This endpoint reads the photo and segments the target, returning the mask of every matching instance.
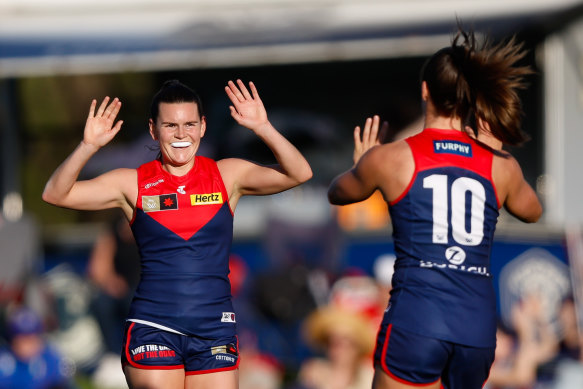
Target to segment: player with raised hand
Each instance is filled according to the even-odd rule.
[[[225,90],[232,103],[231,115],[240,124],[250,129],[270,148],[277,162],[273,165],[262,165],[246,160],[231,158],[217,161],[196,155],[207,127],[200,99],[192,89],[174,79],[166,82],[154,96],[150,108],[149,130],[152,138],[159,143],[160,153],[158,158],[135,169],[116,169],[89,180],[77,180],[81,169],[98,150],[112,140],[123,124],[115,120],[122,106],[118,99],[105,98],[96,111],[96,100],[91,103],[83,139],[75,150],[55,171],[47,183],[43,195],[45,201],[63,207],[84,210],[98,210],[117,207],[122,209],[131,226],[141,257],[141,278],[132,301],[125,328],[122,356],[123,369],[130,388],[168,388],[209,389],[238,387],[237,369],[239,360],[235,313],[231,301],[231,289],[228,277],[230,249],[233,235],[233,217],[238,200],[245,195],[267,195],[287,190],[310,179],[313,172],[302,154],[270,124],[265,108],[253,83],[249,84],[250,92],[241,80],[229,81]]]
[[[521,108],[517,90],[524,85],[523,78],[530,73],[529,68],[515,65],[525,54],[513,40],[496,45],[478,45],[473,33],[460,29],[451,45],[436,52],[426,63],[422,72],[421,95],[425,110],[424,131],[404,140],[383,144],[373,139],[380,122],[377,118],[367,120],[362,137],[355,131],[355,166],[332,181],[328,194],[331,203],[341,205],[362,201],[379,189],[388,204],[392,222],[396,260],[390,300],[378,334],[374,360],[376,368],[373,389],[427,388],[478,389],[484,385],[493,361],[496,342],[496,298],[489,268],[491,247],[500,207],[504,207],[513,215],[524,222],[536,222],[542,214],[542,207],[534,191],[524,179],[520,166],[510,154],[501,150],[502,144],[518,145],[527,139],[520,129]],[[470,118],[477,124],[476,132],[469,132]]]

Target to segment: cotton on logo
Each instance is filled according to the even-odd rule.
[[[447,248],[445,252],[445,256],[446,258],[451,264],[458,265],[462,264],[465,260],[466,258],[466,254],[464,250],[459,247],[455,246],[450,246],[452,247]]]

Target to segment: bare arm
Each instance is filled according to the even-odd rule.
[[[91,157],[103,146],[110,142],[121,128],[122,120],[113,125],[122,103],[116,98],[108,105],[109,100],[107,96],[95,113],[96,101],[92,100],[84,132],[84,138],[68,158],[57,168],[48,181],[42,195],[43,200],[52,204],[63,207],[82,210],[96,210],[117,207],[123,208],[126,215],[131,214],[130,206],[127,200],[130,183],[134,183],[135,170],[129,169],[117,169],[87,181],[78,181],[78,177],[82,169]]]
[[[478,122],[478,140],[495,150],[501,151],[500,154],[494,157],[493,168],[493,177],[498,191],[498,195],[502,195],[500,199],[507,211],[521,221],[529,223],[536,222],[540,217],[542,213],[542,207],[538,198],[535,192],[532,188],[525,180],[521,169],[517,161],[509,154],[502,151],[503,147],[503,143],[492,135],[489,124],[479,119]]]
[[[542,214],[542,206],[534,190],[525,180],[521,169],[517,161],[510,155],[503,156],[494,156],[493,173],[495,183],[501,196],[500,200],[508,212],[520,220],[529,223],[536,222]]]
[[[241,125],[253,131],[272,151],[278,163],[275,165],[265,166],[252,162],[239,159],[228,159],[219,161],[218,165],[230,195],[231,204],[233,208],[240,195],[263,195],[277,193],[292,188],[312,178],[312,171],[308,163],[299,150],[275,129],[268,120],[265,108],[253,83],[249,83],[251,94],[241,80],[237,80],[237,85],[230,80],[225,90],[233,105],[230,108],[232,117]]]
[[[361,129],[358,125],[353,131],[354,143],[354,147],[353,158],[354,164],[353,168],[336,177],[332,182],[328,191],[328,198],[330,203],[336,205],[344,205],[359,202],[364,200],[371,196],[378,187],[375,176],[376,167],[375,166],[380,160],[380,155],[371,150],[376,146],[380,145],[388,129],[388,123],[384,122],[379,132],[380,117],[376,115],[373,118],[367,118],[361,135]]]
[[[378,187],[373,177],[370,165],[374,165],[370,161],[368,154],[366,154],[355,167],[341,174],[334,179],[330,185],[328,191],[328,199],[331,204],[338,205],[347,205],[365,200],[373,194]]]

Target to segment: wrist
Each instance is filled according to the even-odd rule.
[[[91,153],[93,153],[97,152],[100,148],[100,146],[89,143],[82,139],[79,145],[80,148],[87,151]]]
[[[273,127],[269,121],[265,121],[267,122],[262,123],[255,128],[254,130],[255,134],[261,138],[265,138],[269,136],[270,134],[275,133],[278,131]]]

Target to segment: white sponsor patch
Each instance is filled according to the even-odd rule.
[[[451,263],[455,265],[460,265],[464,262],[466,258],[466,254],[464,250],[459,247],[455,246],[450,246],[452,247],[447,248],[445,252],[446,259]]]
[[[164,182],[164,179],[160,179],[154,182],[148,183],[143,187],[146,189],[150,189],[148,188],[153,187],[159,184]]]
[[[235,313],[231,312],[223,312],[222,315],[221,322],[227,322],[234,323],[236,322],[235,317]]]

